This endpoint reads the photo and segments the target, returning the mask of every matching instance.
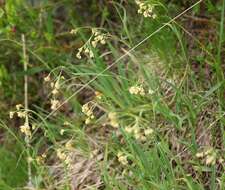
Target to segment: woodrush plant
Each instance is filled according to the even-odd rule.
[[[160,18],[152,19],[157,7],[152,1],[137,1],[137,9],[145,17],[142,23],[149,28],[155,24],[158,28],[152,33],[128,50],[129,40],[125,38],[121,39],[95,27],[91,31],[91,36],[78,27],[77,17],[71,17],[71,23],[68,22],[67,32],[63,33],[57,30],[55,36],[52,28],[54,24],[51,12],[56,4],[49,5],[50,11],[44,9],[47,15],[47,21],[42,21],[46,26],[45,40],[51,51],[41,45],[35,44],[36,49],[34,54],[28,51],[29,43],[23,41],[24,52],[38,56],[52,62],[52,69],[40,77],[44,80],[44,89],[48,89],[43,107],[32,107],[36,111],[28,110],[28,106],[23,110],[20,105],[16,112],[11,112],[10,116],[17,115],[27,120],[29,115],[29,122],[22,126],[22,137],[29,136],[29,145],[21,139],[21,134],[7,126],[3,125],[15,139],[22,142],[23,152],[30,153],[26,157],[28,178],[24,188],[71,189],[200,189],[210,188],[215,189],[224,187],[223,161],[224,161],[223,149],[218,141],[222,139],[211,130],[217,127],[224,113],[217,110],[214,93],[220,88],[220,84],[213,86],[209,89],[203,89],[200,82],[191,80],[192,75],[181,33],[174,21],[202,2],[200,0],[195,4],[161,26]],[[181,65],[185,65],[185,69],[173,67],[168,70],[159,52],[164,49],[155,42],[155,46],[149,48],[153,41],[142,47],[143,43],[159,32],[164,41],[164,36],[171,36],[171,41],[166,41],[173,50],[172,41],[177,38],[182,51],[181,55],[177,52],[177,57],[182,56],[175,61]],[[63,49],[56,37],[72,35],[72,42],[81,41],[69,47],[69,54],[65,51],[58,53],[59,49]],[[127,37],[133,37],[135,33],[136,22],[127,20],[127,14],[119,13],[123,26],[131,26],[130,31],[126,28]],[[25,87],[28,82],[28,71],[25,69]],[[115,27],[108,29],[116,33],[120,30]],[[60,68],[53,65],[56,59]],[[203,109],[207,111],[208,117],[204,115]],[[22,60],[28,65],[24,55]],[[158,59],[152,60],[156,53]],[[26,100],[29,93],[25,90]],[[175,34],[168,32],[172,29]],[[165,63],[170,65],[167,58]],[[123,7],[123,11],[130,11]],[[210,183],[203,180],[207,179]],[[158,69],[159,65],[162,69]]]

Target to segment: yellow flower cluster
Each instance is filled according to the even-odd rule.
[[[146,129],[144,129],[143,133],[138,125],[134,125],[133,127],[127,126],[129,127],[125,127],[125,131],[128,133],[133,135],[136,140],[145,141],[146,141],[147,137],[148,137],[154,133],[154,130],[150,128]]]
[[[71,155],[67,153],[61,149],[59,149],[55,152],[57,152],[57,157],[63,162],[67,165],[69,166],[71,164],[72,160]]]
[[[96,156],[98,155],[99,151],[98,149],[93,149],[95,150],[91,151],[90,155],[90,159],[91,157],[92,159]]]
[[[93,41],[91,43],[93,47],[96,47],[98,43],[101,43],[102,45],[106,44],[106,36],[96,29],[94,29],[96,28],[92,29],[92,33],[94,37],[93,36]]]
[[[65,126],[69,126],[71,124],[67,121],[66,121],[62,124]]]
[[[60,105],[60,101],[57,98],[58,93],[59,95],[60,83],[60,79],[64,79],[64,77],[63,76],[59,76],[56,81],[57,82],[51,82],[50,84],[52,97],[50,101],[51,105],[51,110],[55,111]],[[51,80],[50,75],[51,74],[47,75],[44,79],[45,82],[50,82]]]
[[[66,153],[62,150],[64,149],[57,149],[56,151],[57,157],[61,160],[65,160],[66,158]]]
[[[152,135],[154,131],[152,130],[154,129],[149,128],[147,129],[145,129],[144,132],[145,136],[147,136]]]
[[[58,158],[62,161],[68,166],[70,166],[70,165],[72,162],[72,157],[73,145],[72,140],[70,140],[65,143],[65,147],[57,149],[56,152]]]
[[[138,0],[136,0],[136,4],[138,5],[139,9],[138,8],[138,13],[143,15],[145,17],[149,17],[154,19],[158,16],[154,13],[154,8],[156,7],[152,4]]]
[[[77,34],[78,30],[76,29],[72,29],[70,32],[70,34],[75,34],[73,35]]]
[[[117,128],[119,127],[118,119],[117,118],[117,114],[115,112],[111,112],[107,114],[109,115],[108,116],[109,122],[112,127]]]
[[[118,160],[121,164],[126,165],[128,164],[127,156],[122,152],[120,150],[117,155]]]
[[[36,157],[36,160],[38,164],[43,164],[47,156],[46,153],[44,153],[41,155]]]
[[[10,119],[12,119],[14,115],[15,112],[14,111],[10,111],[9,114]]]
[[[99,43],[103,45],[107,42],[106,41],[107,36],[95,28],[93,28],[92,31],[92,35],[91,37],[83,46],[79,48],[77,53],[76,56],[79,60],[80,59],[83,57],[80,55],[85,54],[87,57],[92,58],[94,57],[94,54],[92,50],[93,48],[97,48],[96,47]]]
[[[78,53],[76,55],[77,58],[80,59],[82,58],[81,53],[85,53],[88,57],[93,58],[94,56],[94,54],[91,48],[89,47],[87,46],[89,45],[86,45],[82,46],[82,47],[78,49]]]
[[[26,116],[26,112],[24,111],[18,111],[17,114],[18,117],[21,118],[25,118]]]
[[[57,109],[59,107],[60,103],[60,102],[57,98],[58,92],[59,94],[60,84],[60,79],[63,77],[58,77],[57,81],[54,83],[52,81],[51,85],[52,91],[51,90],[52,95],[51,104],[51,108],[53,111]]]
[[[196,157],[199,158],[203,158],[207,166],[208,165],[214,165],[216,162],[217,154],[215,150],[211,147],[210,147],[205,150],[201,152],[196,153]]]
[[[66,142],[65,147],[67,150],[73,150],[73,144],[72,140],[70,140]]]
[[[48,76],[44,77],[44,82],[49,82],[51,80],[50,75],[46,75]]]
[[[22,107],[23,109],[23,105],[21,104],[17,104],[16,107],[17,111],[19,111]]]
[[[12,119],[15,113],[17,113],[17,116],[20,118],[25,118],[27,114],[24,110],[20,110],[24,107],[23,106],[22,104],[17,104],[16,107],[16,111],[10,111],[9,114],[10,119]]]
[[[154,90],[150,89],[149,88],[148,93],[150,95],[152,95],[156,92]]]
[[[145,95],[145,91],[142,85],[135,85],[137,86],[133,86],[129,88],[129,90],[130,94],[137,95],[145,96],[143,95]]]
[[[53,111],[57,109],[59,106],[60,105],[60,101],[56,99],[51,99],[51,108]]]
[[[61,129],[60,131],[60,135],[64,135],[65,129]]]
[[[102,99],[103,94],[101,92],[97,91],[95,91],[95,97],[100,100],[101,99]]]
[[[25,125],[20,126],[20,131],[26,135],[27,137],[31,137],[31,130],[29,125],[26,121],[24,124]]]
[[[95,118],[94,117],[93,108],[89,105],[91,104],[87,103],[82,106],[82,111],[87,117],[85,121],[85,124],[90,124],[91,120]]]
[[[59,93],[60,85],[60,79],[64,78],[62,77],[58,77],[58,78],[55,83],[53,81],[51,84],[52,92],[50,92],[54,95],[58,94]]]
[[[27,118],[28,116],[27,110],[26,112],[23,108],[22,110],[23,106],[22,104],[17,104],[16,107],[16,111],[10,111],[9,114],[10,119],[12,119],[15,113],[16,113],[19,118]],[[21,133],[25,134],[26,137],[31,137],[31,127],[29,126],[28,119],[26,119],[24,124],[20,126],[20,129]],[[33,126],[32,127],[33,129]]]

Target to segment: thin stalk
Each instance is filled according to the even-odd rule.
[[[25,121],[25,125],[28,125],[29,127],[29,123],[28,110],[28,79],[27,72],[28,58],[26,52],[26,43],[24,34],[22,34],[21,39],[22,39],[23,55],[23,64],[25,73],[24,78],[24,106],[26,114]],[[30,138],[27,136],[25,136],[25,140],[27,148],[27,154],[28,174],[28,187],[32,187],[31,163],[31,157],[29,149],[30,147]]]
[[[217,82],[218,84],[222,82],[223,82],[217,93],[219,101],[219,108],[220,114],[221,116],[224,110],[225,110],[224,93],[225,89],[224,76],[222,64],[222,58],[221,53],[222,55],[222,49],[224,41],[223,39],[224,35],[224,26],[225,0],[223,0],[222,7],[220,25],[219,40],[217,56],[216,57],[216,68]],[[220,128],[222,136],[223,147],[220,148],[224,150],[225,144],[224,125],[225,121],[225,120],[223,116],[222,119],[220,121]],[[214,167],[211,178],[211,189],[216,189],[215,185],[216,177],[215,165]]]
[[[218,95],[220,107],[220,112],[222,115],[222,113],[225,109],[224,94],[225,88],[224,75],[222,65],[222,58],[221,53],[222,55],[222,49],[224,41],[224,25],[225,7],[225,0],[223,0],[221,15],[220,27],[219,40],[218,50],[216,60],[217,60],[216,65],[217,78],[217,82],[220,83],[223,81],[223,82],[220,89],[219,87]],[[220,124],[221,132],[223,135],[223,149],[225,146],[225,142],[224,127],[225,119],[223,118],[222,117]]]
[[[221,15],[220,27],[219,38],[218,50],[216,58],[216,62],[215,66],[216,68],[217,82],[219,83],[223,81],[224,81],[224,77],[222,65],[221,55],[223,43],[224,27],[224,18],[225,4],[225,0],[223,0]],[[224,93],[225,85],[223,84],[219,90],[218,95],[219,100],[221,108],[223,109],[225,108],[223,98],[224,100]]]

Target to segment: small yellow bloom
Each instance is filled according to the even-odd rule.
[[[68,155],[67,157],[66,155],[65,163],[66,165],[70,165],[72,162],[72,158]]]
[[[39,156],[38,157],[37,155],[36,160],[38,164],[42,164],[44,161],[43,157]]]
[[[93,47],[96,47],[98,43],[101,43],[102,45],[106,44],[106,36],[100,32],[98,31],[96,30],[98,29],[94,29],[93,31],[92,29],[92,32],[94,36],[94,38],[92,42],[91,43]]]
[[[94,57],[94,54],[92,50],[89,50],[89,57],[92,58]]]
[[[124,165],[127,165],[128,163],[127,159],[124,155],[123,157],[119,157],[118,160],[118,161]]]
[[[153,129],[149,128],[150,129],[145,129],[144,132],[145,136],[149,136],[150,135],[154,132]]]
[[[21,104],[17,104],[16,107],[17,111],[18,111],[24,106]]]
[[[199,158],[203,158],[204,156],[204,152],[198,152],[197,154],[196,152],[196,157]]]
[[[51,108],[52,110],[56,110],[59,106],[60,103],[59,100],[53,99],[51,99]]]
[[[89,105],[88,103],[87,103],[83,105],[82,108],[82,112],[91,119],[94,119],[94,114],[92,109]]]
[[[64,135],[65,130],[63,129],[60,130],[60,135]]]
[[[206,158],[206,164],[209,165],[214,165],[216,161],[216,154],[211,154],[213,155],[208,155]]]
[[[58,90],[60,89],[60,84],[59,79],[58,79],[55,84],[55,89]]]
[[[50,83],[51,88],[54,88],[55,83],[53,82]]]
[[[148,92],[149,95],[153,95],[154,93],[155,92],[151,89],[149,89]]]
[[[91,118],[87,117],[89,118],[86,118],[85,123],[87,125],[91,123]]]
[[[118,159],[118,160],[121,164],[126,165],[128,164],[127,156],[125,155],[123,154],[125,153],[120,152],[119,151],[117,155]]]
[[[94,158],[98,153],[99,151],[100,150],[96,149],[92,151],[90,155],[90,158]]]
[[[69,140],[67,143],[66,141],[65,148],[69,150],[73,150],[73,144],[72,140]]]
[[[18,111],[17,114],[19,118],[25,118],[26,116],[26,112]]]
[[[13,117],[15,112],[11,111],[10,110],[9,115],[10,119],[14,118]]]
[[[115,128],[118,128],[119,126],[119,124],[117,118],[117,114],[114,112],[110,112],[109,114],[108,112],[108,116],[110,123],[110,125]]]
[[[95,94],[96,98],[101,99],[102,97],[102,93],[98,92],[100,91],[95,91]]]
[[[224,164],[224,159],[222,157],[219,159],[219,163]]]
[[[140,138],[141,141],[144,142],[147,140],[146,136],[142,135]]]
[[[129,127],[125,127],[125,131],[128,133],[132,133],[133,132],[133,128],[128,126]]]
[[[97,41],[92,41],[91,43],[93,47],[96,47],[97,45]]]
[[[31,157],[27,157],[27,160],[28,162],[32,162],[34,159]]]
[[[37,128],[36,124],[32,124],[31,129],[34,130]]]
[[[68,126],[71,124],[67,121],[65,121],[63,125]]]
[[[104,39],[99,42],[103,45],[107,43],[106,42],[105,39]]]
[[[140,140],[142,136],[140,133],[135,133],[134,136],[136,140]]]
[[[78,53],[76,55],[77,58],[79,59],[83,58],[81,56],[81,51],[78,51]]]
[[[56,152],[57,153],[57,157],[61,160],[65,160],[66,159],[66,155],[61,149],[57,149]]]
[[[206,156],[207,155],[208,155],[213,153],[214,149],[211,147],[210,147],[204,152]]]
[[[45,82],[49,82],[51,79],[50,80],[50,75],[47,75],[44,79]]]
[[[52,94],[55,95],[59,93],[59,92],[55,87],[52,91]]]
[[[138,125],[134,125],[133,128],[134,135],[135,134],[139,134],[140,133],[140,129]]]
[[[141,2],[140,0],[136,0],[136,4],[138,5],[139,9],[138,8],[138,13],[143,15],[145,17],[149,17],[153,19],[155,19],[157,16],[154,12],[155,5],[149,3]]]
[[[24,125],[20,126],[20,131],[26,135],[27,136],[31,136],[31,133],[29,125],[25,123]]]
[[[145,94],[144,88],[141,86],[133,86],[129,88],[129,90],[130,94],[137,95],[139,95],[144,96]]]
[[[72,29],[70,32],[70,34],[74,34],[75,35],[76,34],[78,30],[76,29]]]
[[[92,119],[96,118],[94,116],[93,110],[89,105],[88,103],[84,104],[82,107],[82,111],[87,117],[85,121],[85,124],[90,124]]]

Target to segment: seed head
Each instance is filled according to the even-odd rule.
[[[17,111],[18,111],[24,106],[21,104],[17,104],[16,107]]]
[[[50,80],[50,75],[47,75],[44,79],[45,82],[49,82],[51,79]]]
[[[57,157],[61,160],[65,160],[66,159],[66,155],[61,149],[57,149],[56,152],[57,153]]]
[[[26,136],[30,137],[31,135],[31,131],[29,125],[25,123],[24,125],[20,126],[20,131],[26,135]]]
[[[70,34],[74,34],[75,35],[76,34],[78,30],[76,29],[72,29],[70,32]]]
[[[149,128],[150,129],[145,129],[144,132],[145,136],[149,136],[150,135],[154,132],[153,129]]]
[[[112,127],[117,128],[119,127],[118,119],[117,118],[117,114],[114,112],[110,112],[109,114],[108,112],[108,116],[110,123],[110,124]]]
[[[73,150],[73,144],[72,140],[70,140],[66,142],[65,147],[67,150]]]
[[[144,96],[145,94],[144,88],[140,85],[141,86],[133,86],[129,88],[129,90],[130,94],[137,95],[139,95]]]
[[[13,117],[15,112],[11,111],[10,110],[9,115],[10,119],[14,118]]]
[[[118,152],[117,156],[118,158],[118,160],[121,164],[126,165],[128,164],[127,156],[123,153],[122,152]]]
[[[51,99],[51,108],[52,110],[56,110],[58,107],[60,103],[59,100],[55,99]]]

